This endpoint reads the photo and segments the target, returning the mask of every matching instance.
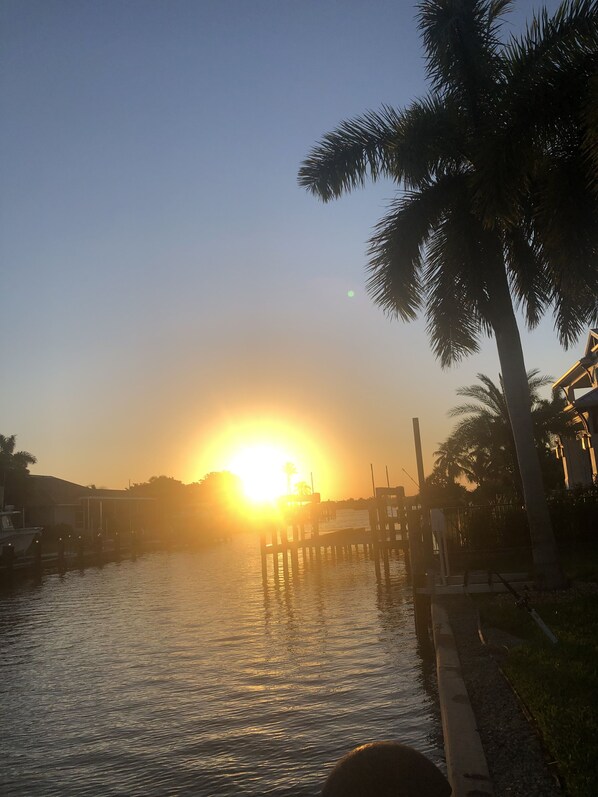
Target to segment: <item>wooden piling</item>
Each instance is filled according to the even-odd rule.
[[[286,528],[281,528],[280,532],[281,542],[282,561],[283,567],[283,575],[286,582],[289,578],[289,570],[287,554],[288,550],[288,537]]]
[[[65,542],[62,537],[58,539],[57,560],[58,569],[62,572],[65,568]]]
[[[261,566],[262,568],[262,578],[265,584],[267,582],[267,564],[266,541],[266,535],[261,533],[260,538]]]
[[[13,570],[14,559],[15,553],[13,545],[9,543],[2,548],[2,560],[6,567],[7,572],[9,575],[12,574]]]
[[[299,537],[299,529],[298,525],[292,525],[292,538],[290,548],[291,562],[291,566],[294,573],[296,573],[298,569],[298,559]]]
[[[42,567],[42,547],[40,539],[36,539],[33,544],[34,544],[33,554],[34,558],[33,565],[35,573],[37,574],[41,573]]]
[[[380,556],[379,538],[378,527],[378,518],[376,506],[373,503],[368,508],[370,533],[371,537],[372,557],[373,555],[376,577],[376,578],[379,583],[381,579]]]
[[[103,541],[102,532],[97,532],[94,542],[94,551],[97,563],[102,565],[103,557]]]
[[[422,524],[419,510],[408,510],[409,546],[409,553],[411,561],[411,576],[416,634],[421,646],[428,647],[430,642],[429,637],[429,630],[431,614],[431,595],[419,593],[419,589],[427,586],[425,551],[422,529]]]

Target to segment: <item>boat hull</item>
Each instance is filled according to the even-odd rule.
[[[41,532],[41,528],[33,528],[31,529],[16,530],[13,532],[4,533],[0,534],[0,549],[10,546],[13,548],[15,555],[23,555],[28,549],[35,539],[40,537]]]

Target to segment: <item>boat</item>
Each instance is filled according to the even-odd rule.
[[[21,516],[20,512],[13,510],[4,510],[0,512],[0,552],[4,552],[5,548],[12,547],[15,555],[23,555],[34,541],[40,538],[43,529],[41,527],[15,528],[14,520],[16,516]]]

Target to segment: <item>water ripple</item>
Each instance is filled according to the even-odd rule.
[[[264,592],[256,540],[241,538],[228,546],[202,552],[159,553],[78,573],[47,577],[41,585],[24,584],[4,592],[0,605],[0,699],[3,722],[3,762],[0,790],[5,797],[81,797],[101,795],[130,797],[266,795],[304,797],[318,794],[327,769],[339,756],[361,742],[384,738],[400,738],[440,762],[438,716],[426,684],[430,676],[417,656],[410,602],[401,561],[392,561],[392,586],[377,586],[372,563],[362,559],[326,565],[319,571],[305,569],[290,583],[271,584]]]

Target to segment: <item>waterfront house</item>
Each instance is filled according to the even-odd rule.
[[[555,452],[562,462],[566,487],[587,486],[598,482],[597,452],[598,446],[598,329],[591,329],[589,334],[584,354],[573,366],[554,383],[553,388],[562,390],[567,400],[566,412],[570,413],[578,427],[575,433],[570,436],[559,438]]]
[[[116,530],[122,531],[142,528],[146,528],[152,524],[153,499],[132,496],[127,490],[121,490],[87,487],[52,476],[30,475],[26,514],[27,524],[32,525],[50,527],[64,524],[70,526],[75,534],[101,531],[110,533]]]

